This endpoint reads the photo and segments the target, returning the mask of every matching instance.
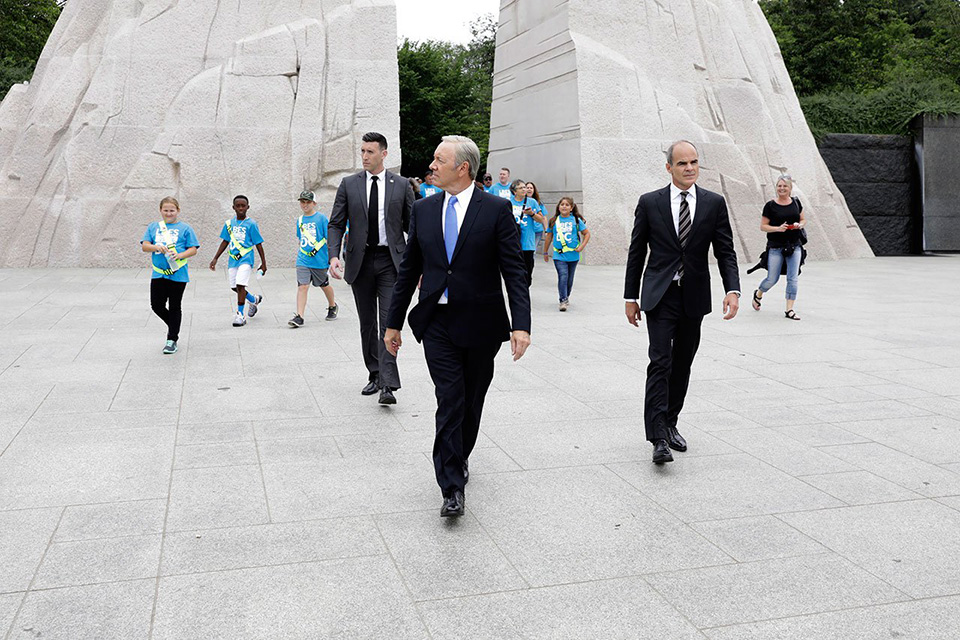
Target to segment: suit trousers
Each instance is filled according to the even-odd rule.
[[[365,364],[371,381],[378,380],[381,387],[400,389],[400,378],[395,356],[391,355],[383,343],[387,316],[397,275],[397,271],[391,257],[389,247],[367,247],[358,275],[352,284],[352,288],[357,309],[361,336],[361,345]]]
[[[428,368],[434,384],[437,399],[436,428],[433,456],[437,481],[445,497],[458,490],[463,491],[465,484],[463,468],[476,444],[485,396],[493,377],[495,356],[503,343],[497,342],[468,347],[457,346],[450,339],[448,328],[448,313],[445,305],[439,305],[423,337],[423,347]]]
[[[700,342],[703,316],[688,316],[684,311],[683,297],[681,287],[677,282],[672,282],[655,308],[646,312],[646,321],[649,339],[649,364],[647,368],[644,409],[644,420],[647,440],[653,442],[667,437],[666,427],[675,427],[688,390],[691,366]]]

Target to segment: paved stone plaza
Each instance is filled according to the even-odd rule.
[[[165,329],[148,309],[147,270],[9,270],[0,272],[0,638],[378,638],[716,638],[954,638],[960,628],[960,256],[871,259],[806,265],[800,283],[797,323],[782,318],[782,280],[758,314],[748,307],[759,273],[744,277],[744,308],[732,323],[709,315],[681,428],[691,449],[663,468],[653,466],[641,423],[646,332],[626,325],[622,311],[622,267],[580,267],[569,313],[557,312],[554,267],[539,261],[535,270],[533,347],[518,364],[502,350],[467,488],[467,516],[455,521],[439,519],[440,498],[431,462],[434,398],[419,345],[405,332],[398,406],[386,409],[358,393],[365,381],[355,311],[347,286],[336,282],[342,312],[337,322],[322,321],[322,294],[314,289],[304,329],[287,329],[295,292],[292,270],[273,269],[261,283],[267,300],[246,327],[236,329],[224,272],[210,273],[196,259],[187,293],[180,354],[161,356]]]

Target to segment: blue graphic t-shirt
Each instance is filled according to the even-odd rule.
[[[258,226],[254,221],[248,218],[242,221],[233,218],[230,222],[233,235],[239,245],[245,249],[253,247],[263,242]],[[255,260],[253,249],[238,260],[234,257],[238,252],[231,241],[226,222],[220,232],[220,238],[228,243],[227,253],[229,257],[228,268],[235,268],[242,264],[253,265]]]
[[[328,219],[319,212],[309,216],[302,216],[302,228],[299,217],[297,224],[297,236],[300,242],[298,251],[296,265],[313,268],[324,269],[329,268],[328,246],[326,242],[328,229]],[[312,252],[316,242],[324,245],[312,256],[306,254]]]
[[[429,185],[424,183],[425,184],[421,184],[420,189],[419,189],[421,197],[425,198],[436,194],[442,190],[438,187],[433,185]]]
[[[159,222],[154,222],[149,224],[141,241],[157,245],[165,245],[174,244],[178,254],[191,247],[199,247],[199,241],[193,229],[188,224],[181,222],[166,225],[167,230],[165,234],[161,232]],[[152,263],[155,268],[152,272],[152,279],[164,278],[177,282],[189,282],[188,264],[184,264],[172,274],[166,276],[155,269],[169,270],[171,266],[165,254],[154,252],[152,256]]]
[[[509,185],[503,185],[499,183],[494,183],[492,186],[486,189],[487,192],[493,195],[507,199],[512,198],[512,193]]]
[[[546,207],[542,204],[531,198],[529,201],[532,207],[545,217],[547,216]],[[544,231],[544,227],[540,222],[534,221],[534,228],[535,234],[542,234]]]
[[[520,200],[511,197],[510,201],[513,208],[514,216],[520,229],[521,247],[523,251],[532,251],[536,249],[536,238],[534,226],[536,220],[529,214],[539,211],[534,200],[525,198]]]
[[[585,222],[579,221],[572,215],[558,217],[555,222],[548,232],[553,234],[553,256],[554,260],[566,261],[571,262],[579,261],[580,257],[580,251],[576,251],[562,252],[564,242],[568,248],[578,248],[580,243],[579,234],[584,231],[587,227]],[[559,240],[563,237],[563,243]]]

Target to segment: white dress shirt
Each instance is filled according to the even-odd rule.
[[[456,194],[457,201],[454,205],[456,215],[458,234],[461,228],[470,202],[474,192],[475,186],[472,182],[468,187],[458,194]],[[441,214],[441,236],[445,238],[446,226],[446,213],[448,205],[452,196],[449,192],[445,192]],[[448,302],[446,295],[443,293],[437,304],[447,304]]]
[[[386,186],[384,183],[386,169],[384,167],[379,174],[373,174],[368,171],[366,173],[366,199],[369,211],[369,201],[371,188],[373,183],[372,177],[376,176],[378,178],[377,182],[378,188],[378,216],[379,238],[379,246],[387,246],[387,240],[385,218],[385,198]]]

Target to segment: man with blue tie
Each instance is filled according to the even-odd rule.
[[[530,302],[517,228],[509,201],[477,189],[474,184],[480,162],[480,153],[474,141],[462,136],[446,136],[437,148],[430,168],[442,192],[414,203],[406,252],[401,263],[387,319],[384,344],[395,356],[402,344],[400,332],[411,300],[422,278],[417,306],[408,315],[414,338],[423,343],[424,353],[437,395],[436,432],[433,455],[437,480],[443,495],[441,517],[464,515],[464,489],[469,475],[468,458],[476,443],[484,400],[494,374],[494,359],[503,342],[509,340],[514,361],[522,357],[530,343]],[[502,290],[505,283],[511,311],[508,317]]]

